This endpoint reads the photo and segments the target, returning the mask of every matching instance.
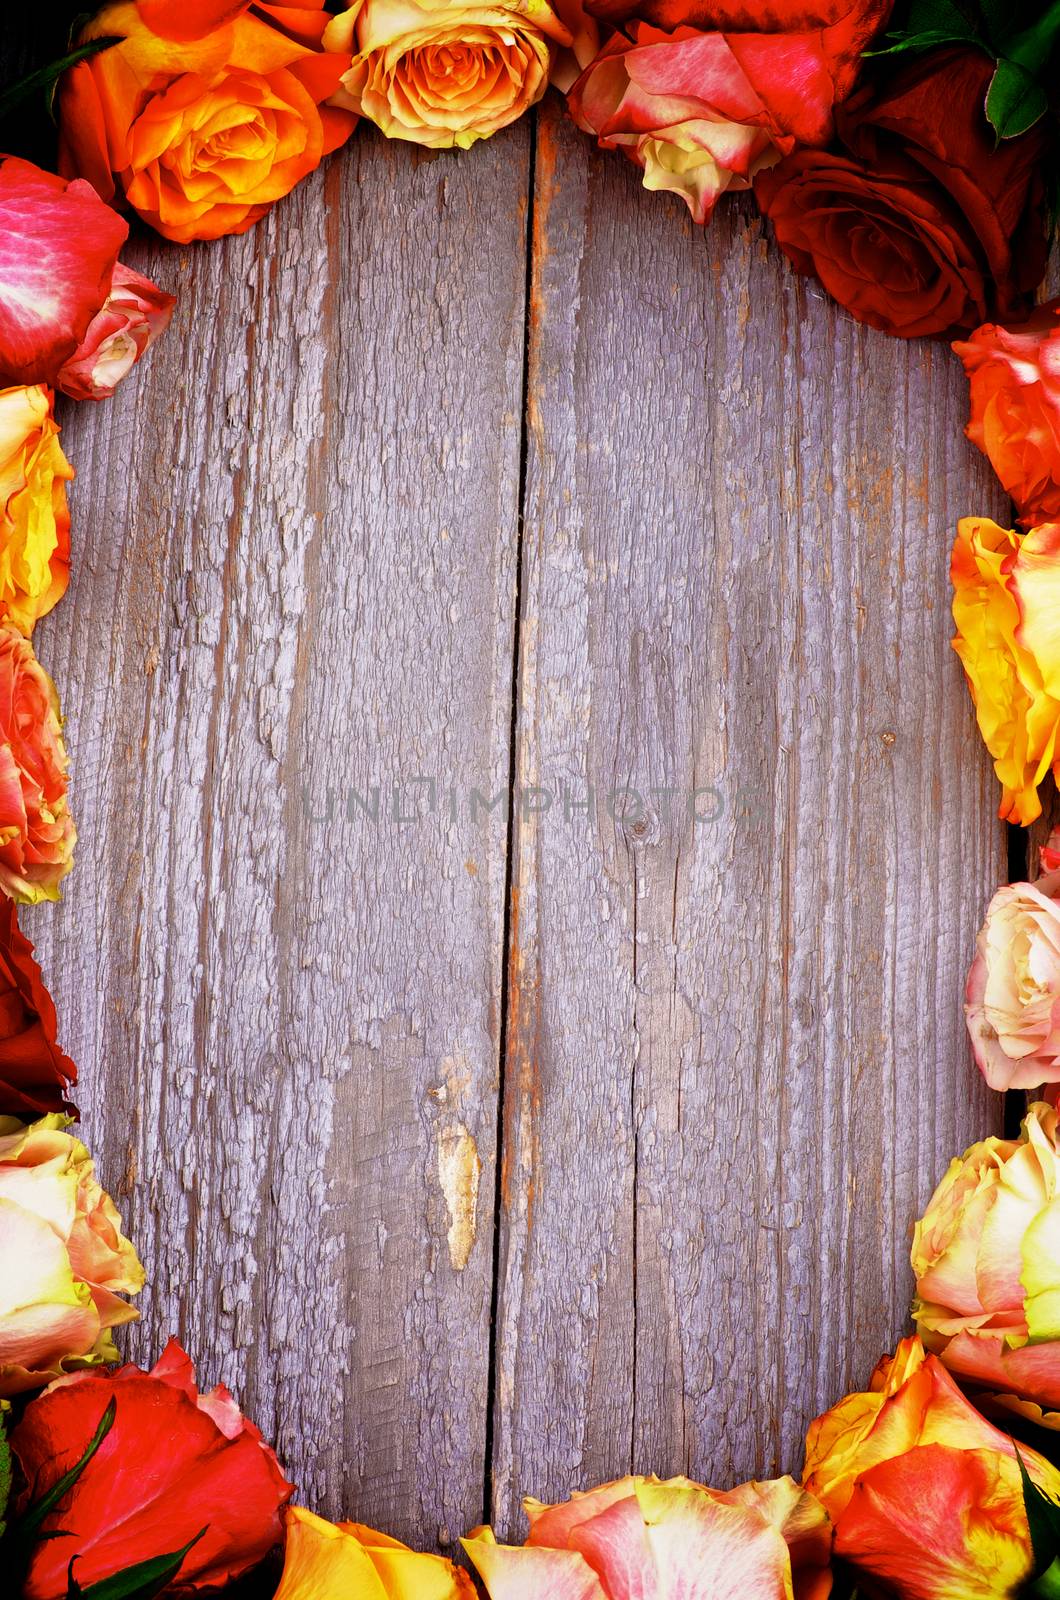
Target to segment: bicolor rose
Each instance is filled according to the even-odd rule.
[[[150,1372],[128,1365],[111,1374],[76,1374],[60,1380],[30,1404],[10,1440],[26,1481],[23,1506],[36,1502],[81,1460],[111,1400],[116,1401],[113,1425],[79,1477],[44,1521],[41,1540],[34,1548],[23,1593],[24,1600],[66,1600],[69,1565],[83,1588],[150,1558],[173,1552],[195,1539],[180,1568],[177,1586],[181,1592],[219,1588],[258,1563],[282,1537],[282,1510],[292,1492],[274,1453],[222,1385],[200,1396],[190,1359],[173,1340]]]
[[[1028,825],[1042,813],[1038,789],[1050,770],[1060,770],[1060,637],[1055,624],[1060,611],[1060,524],[1046,524],[1025,534],[1003,529],[986,517],[962,519],[951,559],[953,614],[957,629],[954,647],[962,663],[976,709],[978,725],[1002,786],[1001,818]]]
[[[22,1117],[73,1109],[65,1099],[66,1086],[76,1081],[76,1068],[56,1042],[57,1021],[54,1003],[45,985],[30,942],[19,929],[15,903],[5,895],[0,895],[0,1115]]]
[[[75,475],[59,444],[59,429],[54,419],[51,393],[43,385],[15,387],[0,391],[0,620],[29,636],[37,619],[51,610],[65,592],[69,576],[69,515],[65,485]]]
[[[116,387],[168,325],[176,302],[176,297],[160,289],[150,280],[119,262],[115,267],[107,299],[93,319],[78,349],[62,366],[56,378],[56,387],[74,399],[102,400],[112,395]]]
[[[915,1231],[911,1260],[917,1280],[914,1314],[923,1342],[965,1383],[1009,1398],[1014,1410],[1022,1399],[1037,1407],[1060,1411],[1060,1139],[1055,1108],[1039,1103],[1029,1110],[1018,1139],[985,1138],[952,1162]]]
[[[978,1414],[936,1356],[927,1355],[918,1339],[908,1339],[876,1369],[869,1392],[849,1395],[809,1426],[804,1482],[823,1504],[835,1526],[835,1552],[899,1600],[932,1600],[959,1595],[962,1600],[993,1600],[1016,1594],[1034,1566],[1017,1451],[1012,1439]],[[1019,1452],[1033,1481],[1053,1500],[1060,1501],[1060,1471],[1033,1449],[1021,1445]]]
[[[475,1592],[468,1575],[441,1556],[416,1552],[376,1531],[355,1523],[333,1524],[303,1508],[291,1506],[286,1515],[285,1559],[282,1577],[274,1600],[342,1600],[356,1596],[358,1600],[475,1600]]]
[[[0,1118],[0,1338],[0,1397],[38,1388],[72,1367],[90,1366],[117,1359],[110,1330],[136,1317],[136,1311],[120,1296],[139,1292],[145,1275],[132,1245],[121,1231],[121,1220],[112,1201],[99,1185],[87,1148],[67,1131],[69,1118],[50,1114],[26,1127],[11,1117]]]
[[[320,49],[327,17],[320,0],[303,0],[288,6],[205,0],[190,6],[178,0],[127,0],[103,7],[82,31],[79,42],[119,35],[122,41],[63,74],[58,93],[61,171],[87,178],[106,201],[118,196],[165,237],[182,242],[244,232],[348,136],[355,119],[322,103],[336,90],[345,61]]]
[[[12,385],[53,384],[63,362],[73,356],[107,296],[118,253],[128,234],[128,226],[85,181],[69,182],[14,156],[0,157],[0,382]]]
[[[1000,481],[1016,505],[1023,526],[1060,519],[1060,301],[1051,301],[1018,326],[1006,327],[991,323],[978,327],[968,340],[952,346],[963,362],[969,380],[971,412],[966,434],[988,458]]]
[[[51,678],[36,660],[31,642],[10,626],[0,626],[0,891],[23,903],[59,899],[59,884],[72,865],[76,831],[67,800],[67,756],[62,736],[58,697]]]
[[[878,87],[871,84],[855,92],[836,114],[838,146],[827,152],[798,150],[755,180],[756,197],[771,221],[779,244],[799,272],[817,277],[831,296],[856,318],[893,335],[912,337],[968,332],[991,316],[1009,317],[1025,309],[1046,268],[1047,239],[1042,167],[1046,137],[1044,122],[1019,137],[996,143],[982,109],[994,66],[985,54],[972,48],[934,50],[895,71]]]
[[[989,1086],[999,1091],[1036,1088],[1047,1083],[1060,1083],[1060,868],[1052,867],[1033,883],[1021,882],[1003,886],[993,897],[977,941],[976,955],[968,976],[965,1007],[968,1030],[976,1060]],[[1047,846],[1042,856],[1049,860],[1056,852]]]
[[[332,102],[369,118],[387,135],[434,148],[469,147],[512,123],[543,96],[559,53],[573,49],[576,39],[556,8],[543,0],[477,5],[438,0],[359,0],[329,23],[324,39],[328,48],[345,54],[347,62],[341,89]]]
[[[654,1478],[626,1477],[554,1506],[525,1501],[531,1528],[525,1546],[498,1545],[489,1529],[479,1530],[463,1543],[493,1600],[521,1600],[532,1595],[547,1595],[552,1600],[603,1600],[626,1593],[665,1596],[709,1594],[715,1600],[814,1600],[825,1600],[830,1590],[831,1529],[820,1504],[788,1478],[744,1485],[729,1491],[711,1490],[682,1478],[662,1482]]]

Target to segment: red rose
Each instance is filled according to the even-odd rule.
[[[184,1560],[176,1582],[181,1589],[217,1588],[257,1564],[282,1538],[281,1509],[293,1493],[274,1454],[222,1386],[199,1396],[190,1359],[173,1339],[150,1373],[129,1365],[109,1375],[78,1373],[58,1380],[29,1405],[11,1440],[26,1479],[24,1506],[40,1498],[81,1459],[112,1397],[117,1401],[113,1426],[78,1479],[42,1524],[43,1538],[33,1552],[23,1600],[65,1600],[69,1565],[82,1588],[151,1557],[177,1551],[205,1529]],[[47,1537],[62,1528],[64,1537]]]
[[[107,297],[119,250],[128,235],[128,226],[83,179],[68,182],[21,159],[0,156],[0,384],[53,383],[61,364],[77,350],[92,320]]]
[[[108,295],[90,324],[78,349],[62,366],[57,376],[56,386],[71,398],[101,400],[112,395],[117,384],[144,355],[152,342],[168,325],[176,299],[142,275],[118,262],[115,266]]]
[[[33,946],[18,927],[15,903],[5,895],[0,895],[0,1114],[34,1118],[43,1113],[74,1109],[64,1098],[65,1085],[76,1081],[76,1067],[56,1044],[56,1011],[33,954]]]
[[[1044,273],[1047,250],[1041,165],[1047,135],[1041,125],[996,147],[982,108],[993,64],[977,51],[959,48],[935,52],[904,67],[879,89],[869,86],[856,93],[836,114],[840,151],[797,151],[755,180],[755,191],[783,249],[800,272],[817,276],[831,295],[857,318],[889,333],[907,337],[966,332],[991,317],[1005,317],[1021,310]]]

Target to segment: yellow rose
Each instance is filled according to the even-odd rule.
[[[384,1535],[354,1523],[333,1524],[301,1507],[290,1507],[286,1515],[285,1563],[275,1600],[377,1600],[476,1600],[468,1576],[441,1556],[415,1552]]]
[[[0,622],[6,622],[28,637],[36,620],[50,610],[64,594],[69,576],[69,518],[65,485],[75,475],[58,442],[59,429],[53,418],[51,392],[40,384],[0,390]]]
[[[357,0],[348,10],[333,19],[323,35],[326,50],[350,54],[352,61],[330,103],[365,115],[387,135],[435,148],[468,147],[515,121],[544,94],[557,54],[574,45],[574,36],[547,0],[516,0],[512,4],[464,5],[444,0]]]
[[[1003,788],[1000,817],[1027,825],[1042,813],[1037,790],[1050,769],[1060,773],[1060,626],[1060,524],[1045,524],[1025,534],[1003,529],[986,517],[962,519],[952,556],[953,612],[958,631],[953,645],[963,664],[976,708],[978,723]]]

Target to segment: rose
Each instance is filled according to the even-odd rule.
[[[281,1509],[292,1493],[274,1453],[221,1385],[200,1396],[190,1360],[173,1339],[150,1372],[128,1365],[110,1374],[77,1374],[61,1379],[30,1404],[10,1440],[27,1482],[21,1509],[43,1497],[82,1458],[111,1399],[116,1403],[113,1425],[75,1483],[44,1520],[25,1581],[24,1600],[66,1600],[70,1562],[83,1588],[141,1562],[180,1549],[204,1530],[184,1558],[179,1573],[180,1590],[219,1587],[258,1563],[282,1536]]]
[[[1016,503],[1024,526],[1060,519],[1060,322],[1060,300],[1053,300],[1017,327],[1008,328],[992,323],[978,328],[967,341],[952,346],[963,361],[970,385],[971,417],[966,430],[968,437],[986,454],[1006,491]]]
[[[967,331],[994,314],[1018,313],[1042,277],[1047,256],[1041,166],[1046,135],[1042,123],[1024,135],[995,144],[981,107],[994,66],[981,52],[960,48],[934,51],[900,69],[879,88],[868,86],[855,93],[836,115],[840,149],[827,152],[797,151],[755,180],[755,192],[782,248],[800,272],[817,276],[830,294],[855,317],[889,333],[907,337]]]
[[[68,182],[23,160],[0,156],[0,382],[11,384],[53,383],[61,364],[73,355],[105,298],[120,248],[129,233],[126,223],[83,181]]]
[[[148,279],[119,262],[115,267],[107,298],[90,324],[78,348],[59,370],[55,385],[71,398],[100,400],[112,395],[118,383],[144,355],[151,344],[168,325],[177,298],[160,289]]]
[[[368,117],[389,137],[405,139],[434,148],[468,147],[513,122],[543,95],[559,51],[574,46],[574,36],[547,0],[515,0],[506,4],[463,4],[445,0],[359,0],[329,23],[324,38],[328,49],[344,52],[348,63],[340,90],[331,102]]]
[[[416,1552],[375,1531],[353,1523],[333,1524],[301,1507],[290,1507],[286,1514],[285,1558],[283,1572],[274,1600],[326,1600],[333,1596],[357,1596],[367,1600],[475,1600],[475,1592],[468,1575],[441,1556]]]
[[[33,947],[19,929],[14,901],[0,894],[0,1114],[23,1116],[72,1109],[64,1098],[65,1084],[76,1082],[76,1067],[56,1044],[56,1010],[33,955]]]
[[[635,16],[668,30],[687,25],[716,28],[740,35],[818,33],[829,58],[843,63],[844,69],[851,73],[850,88],[860,55],[891,14],[893,0],[586,0],[589,12],[615,26]],[[793,77],[787,89],[794,102],[801,90],[797,79]]]
[[[1060,1138],[1055,1107],[1032,1105],[1017,1140],[987,1138],[953,1161],[915,1229],[911,1260],[917,1280],[914,1314],[921,1337],[951,1371],[966,1381],[1012,1398],[1005,1403],[1017,1409],[1020,1399],[1060,1411]]]
[[[1025,535],[1003,529],[986,517],[962,519],[952,554],[953,614],[957,629],[954,648],[962,662],[975,706],[979,728],[1003,787],[1000,817],[1028,825],[1042,813],[1037,790],[1049,770],[1060,771],[1060,641],[1054,625],[1060,598],[1060,524],[1044,525]]]
[[[588,1600],[635,1592],[662,1596],[709,1593],[717,1600],[752,1596],[761,1600],[825,1600],[830,1590],[830,1527],[820,1505],[788,1478],[742,1485],[728,1492],[709,1489],[681,1478],[663,1482],[653,1478],[628,1477],[601,1486],[566,1503],[547,1507],[531,1499],[524,1503],[532,1525],[524,1547],[498,1545],[487,1528],[462,1541],[492,1600],[516,1600],[520,1596],[561,1594]]]
[[[104,7],[80,33],[80,42],[117,35],[122,41],[63,74],[58,91],[61,171],[86,177],[106,200],[121,191],[128,205],[166,237],[183,242],[245,231],[348,136],[354,121],[345,111],[329,110],[321,104],[336,88],[344,62],[319,50],[326,17],[320,0],[289,7],[262,4],[190,8],[184,29],[173,21],[178,6],[125,2]]]
[[[968,976],[965,1012],[974,1054],[988,1085],[999,1091],[1034,1088],[1049,1082],[1060,1082],[1060,871],[1054,867],[1035,882],[1005,885],[994,896],[977,939],[977,952]]]
[[[145,1277],[133,1247],[121,1232],[121,1218],[94,1176],[94,1165],[85,1146],[65,1130],[70,1119],[50,1114],[26,1127],[12,1117],[0,1118],[0,1326],[0,1397],[41,1386],[70,1367],[105,1362],[118,1357],[109,1331],[137,1314],[119,1295],[137,1293]]]
[[[935,1356],[926,1355],[919,1339],[907,1339],[877,1367],[869,1392],[851,1394],[810,1425],[804,1486],[822,1502],[835,1525],[835,1553],[887,1586],[897,1600],[936,1600],[943,1594],[986,1600],[1013,1594],[1032,1571],[1033,1557],[1016,1448],[1011,1438],[979,1415]],[[1019,1454],[1034,1483],[1053,1499],[1060,1499],[1060,1472],[1034,1449],[1021,1445]]]
[[[0,619],[28,636],[38,618],[50,610],[66,591],[69,574],[69,518],[65,485],[75,475],[58,442],[59,429],[53,418],[51,393],[42,385],[33,385],[0,390]]]
[[[62,737],[58,698],[53,682],[35,658],[31,643],[11,627],[0,626],[0,891],[25,904],[59,899],[59,883],[71,866],[76,831],[66,798],[68,761]]]

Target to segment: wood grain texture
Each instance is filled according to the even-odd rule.
[[[81,1064],[86,1127],[105,1177],[116,1187],[150,1276],[129,1354],[150,1360],[170,1330],[184,1339],[205,1379],[228,1382],[277,1448],[307,1502],[434,1542],[480,1518],[484,1475],[497,1078],[523,345],[527,131],[515,130],[467,161],[429,159],[366,134],[244,237],[190,250],[136,247],[131,259],[182,296],[175,329],[111,404],[64,409],[64,442],[76,463],[74,584],[38,643],[65,694],[82,844],[64,906],[28,919],[57,994],[65,1041]],[[471,788],[503,798],[492,811],[468,803]]]
[[[797,1466],[807,1418],[864,1378],[907,1320],[909,1227],[952,1152],[999,1122],[1000,1109],[970,1065],[959,1008],[963,977],[981,910],[1005,869],[993,782],[949,640],[947,565],[957,515],[999,507],[988,469],[961,437],[966,401],[961,369],[945,347],[895,342],[862,329],[790,274],[748,206],[722,207],[705,236],[637,184],[631,169],[598,156],[552,110],[541,113],[534,233],[529,445],[517,732],[519,785],[597,797],[593,812],[515,816],[514,931],[502,1173],[502,1258],[494,1460],[497,1522],[512,1529],[519,1495],[563,1496],[576,1485],[637,1468],[725,1482]],[[615,821],[607,794],[628,784],[638,792]]]

